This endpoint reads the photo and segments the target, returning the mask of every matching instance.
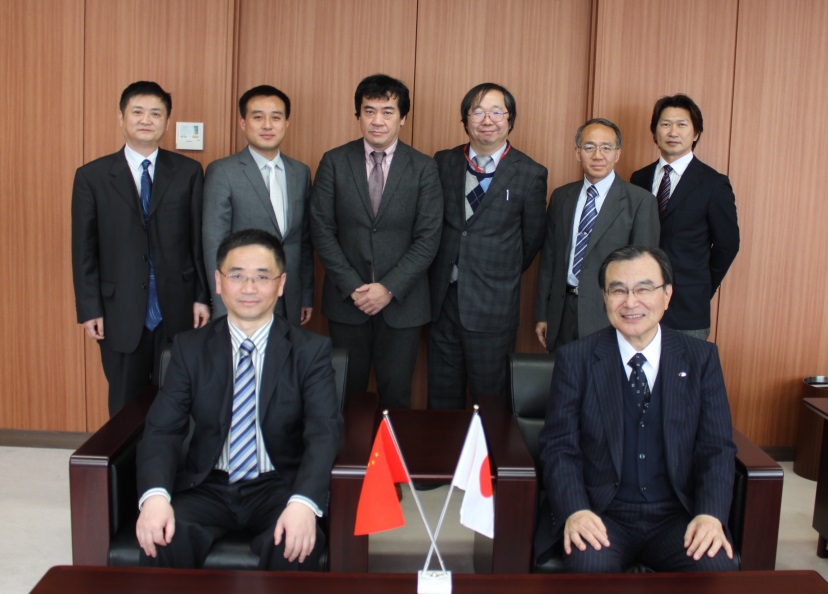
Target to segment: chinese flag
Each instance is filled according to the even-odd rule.
[[[409,478],[402,462],[401,456],[392,437],[390,427],[386,418],[382,418],[371,452],[366,471],[358,504],[354,535],[365,535],[397,528],[406,525],[395,488],[396,483],[408,482]]]

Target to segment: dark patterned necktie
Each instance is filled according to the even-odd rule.
[[[598,192],[593,184],[587,191],[587,199],[581,214],[579,225],[575,253],[573,261],[573,274],[579,279],[585,252],[588,246],[590,235],[594,227],[598,214],[596,206],[596,200],[598,196]]]
[[[659,213],[663,213],[666,209],[671,195],[671,183],[670,174],[673,168],[669,165],[665,165],[663,169],[663,176],[657,194]]]
[[[632,369],[629,379],[630,386],[637,398],[637,403],[643,414],[649,406],[651,394],[647,379],[642,367],[647,361],[643,354],[637,352],[627,363]]]
[[[147,299],[147,307],[145,317],[145,326],[151,331],[155,330],[162,320],[162,316],[158,299],[155,273],[151,250],[148,246],[149,254],[149,275]],[[150,202],[152,187],[152,181],[148,169],[151,164],[150,160],[145,160],[141,163],[143,170],[141,175],[140,196],[145,226],[149,235],[149,222]]]
[[[382,163],[385,156],[385,152],[379,152],[375,151],[371,153],[374,163],[368,180],[369,192],[374,218],[377,215],[382,197],[384,182],[384,175],[382,167]]]

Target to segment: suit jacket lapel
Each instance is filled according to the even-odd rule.
[[[281,230],[279,228],[268,190],[263,178],[262,173],[249,151],[249,148],[245,147],[237,155],[240,168],[250,183],[258,200],[260,200],[268,215],[271,221],[272,227],[276,232],[277,237],[282,241]]]
[[[619,213],[622,209],[623,203],[629,198],[622,192],[620,179],[617,175],[613,182],[600,210],[595,222],[584,257],[588,257],[592,249],[615,221]]]
[[[260,423],[264,420],[269,407],[275,398],[280,373],[291,349],[290,342],[285,338],[289,327],[276,315],[269,334],[262,374],[259,398],[259,415]]]
[[[212,388],[217,396],[219,409],[222,438],[222,443],[226,441],[230,428],[232,416],[232,406],[234,386],[234,371],[231,341],[226,317],[217,323],[212,334],[207,340],[207,349],[210,354],[213,368],[219,370],[227,370],[226,374],[216,374],[220,378],[224,378],[224,383]]]
[[[664,212],[661,217],[663,219],[671,215],[687,198],[701,181],[700,173],[701,167],[697,158],[693,157],[681,177],[679,182],[673,190],[670,199]]]
[[[396,148],[389,170],[387,179],[384,186],[383,195],[377,215],[375,219],[379,220],[395,195],[398,186],[411,160],[410,150],[408,146],[399,141]]]
[[[135,215],[143,226],[143,215],[137,188],[124,153],[122,148],[115,156],[110,171],[112,178],[111,182],[118,195],[125,201],[135,214]]]
[[[367,171],[363,140],[361,139],[352,143],[352,149],[348,155],[348,160],[350,164],[356,188],[368,216],[373,220],[373,211],[370,200],[368,188]]]
[[[168,153],[163,150],[159,150],[155,166],[155,173],[153,178],[151,199],[150,200],[150,216],[152,216],[158,208],[171,184],[175,174],[171,160]]]
[[[623,446],[623,393],[621,387],[622,379],[620,365],[620,358],[615,329],[609,328],[603,332],[594,352],[594,364],[590,370],[593,390],[596,390],[604,428],[609,446],[613,464],[619,477],[621,472],[621,462]]]
[[[662,326],[662,347],[657,381],[661,381],[661,400],[665,453],[668,470],[675,467],[674,462],[687,453],[678,452],[683,440],[676,439],[674,433],[670,439],[668,435],[682,426],[684,415],[683,406],[687,398],[686,393],[689,380],[687,376],[688,368],[687,354],[674,332]]]
[[[568,254],[572,248],[574,219],[578,200],[582,186],[582,184],[572,184],[571,189],[563,196],[562,215],[563,228],[562,231],[563,245],[567,247],[567,262],[569,258]]]
[[[303,208],[304,189],[300,182],[300,176],[295,162],[287,158],[282,153],[282,157],[285,169],[286,182],[288,195],[288,220],[287,225],[288,233],[284,235],[289,235],[295,231],[295,222],[299,220],[298,214]]]

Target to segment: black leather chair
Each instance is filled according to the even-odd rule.
[[[735,428],[732,436],[737,446],[736,473],[729,525],[736,554],[742,570],[771,570],[775,568],[783,477],[782,468],[769,456]],[[515,354],[509,356],[507,383],[513,413],[536,465],[538,477],[542,476],[539,461],[539,435],[544,423],[546,407],[549,398],[554,364],[553,356],[545,354]],[[562,550],[539,564],[533,551],[533,571],[547,573],[563,571]],[[539,513],[549,513],[540,479],[536,509]],[[639,571],[646,568],[637,567],[630,570]]]
[[[143,432],[144,419],[155,395],[155,389],[148,389],[120,411],[74,453],[70,459],[70,495],[72,515],[73,560],[76,565],[136,566],[139,561],[139,549],[135,535],[135,523],[138,517],[135,456],[137,444]],[[212,569],[257,569],[258,557],[249,549],[254,534],[239,530],[227,535],[216,543],[206,559],[204,567]],[[332,355],[337,394],[342,411],[346,407],[345,379],[348,365],[348,350],[335,348]],[[169,348],[162,354],[159,380],[162,385],[170,355]],[[327,550],[322,552],[319,569],[325,570],[328,566]],[[321,521],[326,532],[328,517],[327,513]]]

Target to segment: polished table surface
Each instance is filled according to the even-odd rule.
[[[176,570],[100,567],[66,566],[51,568],[33,590],[31,594],[180,594],[184,592],[197,592],[201,594],[267,594],[281,593],[302,594],[416,594],[417,579],[415,574],[320,573],[316,574],[191,570]],[[774,594],[792,592],[812,594],[828,593],[828,583],[815,571],[752,572],[677,574],[543,575],[536,574],[518,575],[481,575],[457,574],[453,576],[453,594],[459,594],[591,594]]]

